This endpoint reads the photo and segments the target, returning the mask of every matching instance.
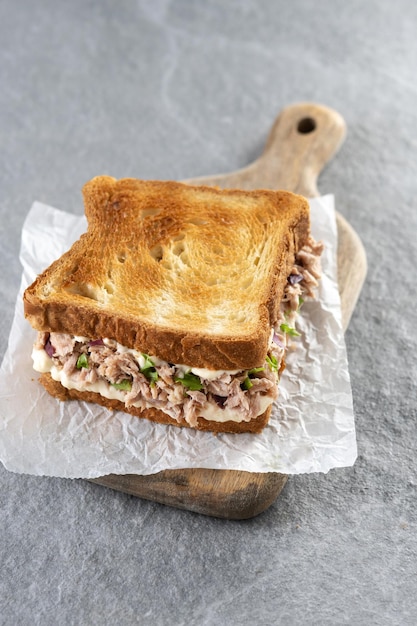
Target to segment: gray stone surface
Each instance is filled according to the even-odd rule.
[[[410,626],[417,623],[416,454],[416,355],[417,174],[416,3],[410,0],[252,1],[104,1],[3,0],[0,4],[0,291],[1,295],[0,356],[5,352],[21,270],[18,259],[20,229],[31,204],[36,199],[68,211],[82,214],[81,185],[96,174],[177,179],[233,170],[252,161],[260,152],[272,122],[281,108],[294,101],[316,101],[335,108],[344,116],[350,129],[345,145],[320,178],[321,192],[335,192],[338,209],[360,234],[368,253],[369,275],[346,337],[356,415],[359,457],[353,468],[291,478],[279,499],[266,513],[248,522],[227,522],[180,511],[107,490],[87,482],[14,475],[0,468],[0,623],[6,625],[245,624]]]

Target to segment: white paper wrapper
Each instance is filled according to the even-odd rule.
[[[310,201],[313,236],[326,242],[322,259],[323,275],[317,301],[305,302],[297,326],[302,335],[297,341],[297,349],[288,356],[286,369],[280,383],[280,394],[267,428],[259,435],[214,434],[156,424],[121,413],[114,413],[98,406],[81,402],[60,402],[48,395],[37,381],[38,375],[32,370],[31,351],[35,333],[23,316],[22,291],[44,269],[70,246],[86,228],[85,218],[76,217],[39,203],[32,206],[23,228],[21,252],[23,275],[7,351],[0,372],[0,459],[8,470],[28,474],[73,478],[93,478],[109,474],[151,474],[166,469],[195,468],[227,469],[290,474],[313,472],[328,472],[331,468],[353,465],[357,454],[352,401],[337,285],[337,231],[332,195]]]

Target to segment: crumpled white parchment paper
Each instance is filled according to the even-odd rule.
[[[37,202],[33,204],[23,227],[21,251],[23,274],[7,351],[0,370],[0,459],[7,469],[14,472],[72,478],[93,478],[109,474],[151,474],[166,469],[197,468],[227,469],[290,474],[328,471],[332,468],[353,465],[357,454],[352,400],[337,284],[337,234],[333,195],[310,200],[313,236],[326,242],[322,259],[323,273],[318,300],[304,303],[297,327],[302,334],[297,340],[297,349],[290,353],[280,384],[280,393],[267,428],[259,435],[210,434],[173,426],[165,426],[82,402],[61,402],[51,397],[37,381],[38,375],[32,368],[31,351],[35,333],[23,316],[22,294],[25,287],[54,260],[59,257],[86,229],[85,218],[68,214]]]

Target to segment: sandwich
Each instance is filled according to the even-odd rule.
[[[278,382],[285,365],[285,357],[289,342],[297,335],[296,318],[305,297],[312,297],[319,280],[322,245],[311,237],[308,201],[287,191],[260,191],[224,190],[169,181],[149,181],[98,176],[82,187],[88,230],[24,292],[24,314],[37,333],[32,354],[34,369],[40,373],[39,381],[51,395],[63,401],[76,400],[91,402],[156,422],[215,432],[258,433],[266,426],[278,391]]]

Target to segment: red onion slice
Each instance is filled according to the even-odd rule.
[[[288,282],[292,285],[294,285],[302,281],[303,280],[303,276],[300,274],[291,274],[288,278]]]
[[[89,342],[89,346],[95,346],[104,345],[104,343],[102,339],[96,339],[98,340],[93,340]]]
[[[278,346],[283,349],[285,348],[285,345],[280,338],[278,334],[274,332],[273,338],[273,342]]]
[[[55,349],[53,345],[51,344],[50,337],[47,338],[44,348],[49,357],[52,358],[55,352]]]

